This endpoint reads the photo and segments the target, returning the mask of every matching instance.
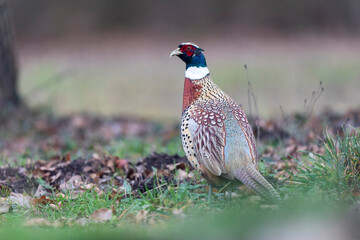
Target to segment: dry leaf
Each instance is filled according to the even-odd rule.
[[[9,202],[13,204],[17,205],[21,207],[24,207],[29,208],[30,206],[30,202],[31,198],[22,194],[18,193],[11,193],[10,197],[9,198]]]
[[[92,221],[99,222],[103,222],[111,220],[113,214],[112,210],[104,208],[101,208],[92,213],[93,214],[89,217]]]
[[[114,197],[117,201],[121,201],[122,194],[121,196],[120,191],[117,191],[117,189],[113,188],[111,194],[109,195],[109,199],[114,199]]]
[[[135,221],[138,223],[142,222],[144,219],[145,221],[148,215],[148,211],[144,210],[140,210],[136,215],[135,217]]]
[[[10,203],[4,200],[0,200],[0,214],[4,213],[8,213],[9,212],[11,207]]]
[[[112,213],[115,215],[116,214],[116,210],[114,205],[112,205],[111,208]]]
[[[43,226],[59,227],[63,227],[64,225],[64,221],[60,219],[53,222],[46,220],[48,219],[42,218],[30,218],[32,219],[27,219],[23,224],[23,225],[28,227]]]
[[[121,213],[117,219],[118,220],[119,220],[130,210],[128,209],[125,210]]]
[[[231,198],[236,198],[240,196],[239,194],[235,192],[231,192]],[[228,197],[229,196],[229,192],[227,190],[225,193],[225,197]]]
[[[50,176],[50,183],[54,183],[59,177],[60,179],[61,174],[62,176],[62,171],[58,171],[55,176],[54,174],[51,178]]]
[[[250,202],[257,202],[261,201],[261,197],[256,195],[252,196],[250,196],[249,199]]]
[[[182,181],[180,180],[185,180],[185,179],[189,178],[189,174],[185,171],[181,169],[178,170],[179,176],[179,180]]]
[[[265,205],[260,205],[260,209],[264,209],[277,210],[279,209],[279,206],[277,205],[273,205],[263,204]]]
[[[115,161],[115,165],[116,169],[121,169],[125,170],[128,169],[128,162],[126,160],[122,159],[116,159]]]
[[[50,208],[52,208],[54,210],[58,210],[59,209],[58,205],[56,205],[51,203],[49,204]]]
[[[55,227],[59,228],[64,226],[64,222],[60,219],[57,220],[52,223],[53,228],[54,227]]]
[[[167,168],[171,171],[175,170],[176,169],[180,169],[185,170],[186,166],[185,162],[181,162],[174,164],[170,164],[166,165],[166,169]]]
[[[173,215],[178,216],[176,217],[184,218],[185,216],[184,212],[183,214],[183,209],[182,208],[180,209],[174,209],[173,211]]]
[[[33,199],[32,198],[31,204],[35,206],[44,206],[50,204],[54,204],[55,206],[55,201],[46,197],[45,195],[41,196],[40,198],[36,199],[37,198]]]
[[[95,188],[95,184],[91,183],[87,184],[79,189],[83,190],[86,189],[86,190],[90,190],[94,188]]]
[[[25,221],[23,225],[28,227],[37,226],[51,226],[52,224],[52,223],[44,218],[31,218],[33,219],[29,219]]]
[[[36,197],[40,197],[44,195],[48,194],[48,193],[45,188],[41,185],[39,184],[37,189],[34,195]]]
[[[85,185],[84,184],[80,175],[75,175],[71,177],[66,183],[62,183],[59,188],[61,189],[59,190],[66,191],[70,190],[79,189],[81,186]]]
[[[106,166],[110,169],[111,169],[112,172],[115,171],[115,164],[113,160],[114,159],[109,159],[107,162]]]
[[[77,219],[75,222],[75,224],[77,224],[81,226],[84,226],[88,224],[89,220],[86,218],[79,218],[81,219]]]
[[[63,157],[62,161],[65,162],[71,162],[71,157],[70,153],[66,153],[65,157]]]

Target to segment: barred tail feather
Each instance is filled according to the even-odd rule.
[[[248,167],[236,171],[235,176],[236,178],[248,187],[256,192],[265,198],[269,200],[276,201],[280,201],[281,199],[280,195],[267,180],[255,169],[251,166],[246,166]]]

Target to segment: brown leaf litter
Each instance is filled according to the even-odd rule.
[[[65,192],[69,190],[85,190],[94,189],[100,193],[101,189],[105,190],[112,186],[114,187],[111,197],[117,197],[119,192],[115,189],[120,189],[127,183],[133,192],[144,192],[151,189],[158,183],[154,181],[154,172],[155,170],[160,182],[172,180],[177,169],[182,171],[186,168],[190,168],[185,157],[179,157],[178,155],[170,156],[166,154],[159,154],[156,153],[135,164],[115,156],[109,156],[102,158],[93,158],[87,159],[79,158],[69,162],[66,157],[58,157],[48,161],[38,161],[33,165],[27,166],[24,168],[0,168],[2,174],[0,178],[2,188],[15,193],[21,193],[25,192],[29,195],[35,195],[35,192],[39,192],[39,198],[33,199],[32,203],[38,205],[54,204],[51,200],[43,196],[53,191]],[[50,188],[45,190],[35,179],[41,179],[47,183]],[[16,181],[11,181],[15,179],[21,179]],[[121,165],[115,164],[121,162]]]
[[[95,222],[103,222],[111,220],[114,213],[113,210],[105,208],[102,208],[98,209],[90,215],[89,219]]]

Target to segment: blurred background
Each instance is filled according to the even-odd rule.
[[[257,100],[261,117],[266,118],[281,115],[280,105],[285,113],[297,111],[302,112],[304,108],[304,98],[309,100],[321,81],[325,89],[314,110],[326,107],[342,112],[360,105],[360,0],[319,0],[315,1],[259,0],[220,1],[212,0],[177,1],[171,0],[143,1],[93,0],[62,1],[44,0],[10,0],[10,7],[15,27],[16,45],[20,71],[19,88],[22,96],[30,106],[47,106],[60,115],[76,112],[87,112],[109,115],[131,115],[157,120],[174,120],[180,118],[181,112],[184,65],[179,59],[170,59],[169,54],[180,42],[191,41],[203,48],[213,80],[248,112],[248,80],[252,84]],[[243,65],[248,65],[248,74]]]

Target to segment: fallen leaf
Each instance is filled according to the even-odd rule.
[[[48,193],[45,188],[41,185],[39,184],[37,189],[34,195],[36,197],[40,197],[44,195],[48,194]]]
[[[4,200],[0,200],[0,214],[4,213],[8,213],[10,211],[11,205],[10,203]]]
[[[169,170],[167,169],[159,169],[159,171],[158,169],[156,173],[157,175],[158,176],[165,176],[169,177],[171,174]]]
[[[184,180],[188,178],[192,178],[192,175],[189,174],[185,171],[181,169],[178,169],[178,174],[179,174],[178,176],[180,181]]]
[[[235,192],[231,192],[231,198],[236,198],[240,196],[239,194]],[[227,191],[226,190],[225,197],[228,197],[229,196],[229,192]]]
[[[122,159],[116,159],[115,161],[115,165],[116,169],[121,169],[125,170],[128,169],[128,162],[126,160]]]
[[[278,210],[279,206],[277,205],[273,205],[263,204],[265,205],[260,205],[260,209],[267,209],[274,210]]]
[[[63,157],[62,161],[65,162],[71,162],[71,157],[70,153],[66,153],[65,156],[66,157]]]
[[[174,164],[169,164],[165,166],[171,171],[175,170],[176,169],[180,169],[185,170],[186,166],[185,162],[181,162]]]
[[[121,201],[121,198],[122,196],[120,191],[117,191],[117,189],[113,188],[111,194],[109,195],[109,199],[115,199],[119,201]]]
[[[23,225],[28,227],[37,226],[52,226],[52,223],[44,218],[31,218],[33,219],[29,219],[24,222]]]
[[[58,205],[57,205],[50,203],[49,205],[51,209],[56,210],[60,209],[59,208]]]
[[[57,175],[52,175],[54,176],[50,177],[50,183],[54,183],[57,179],[61,177],[62,173],[62,171],[59,171],[55,174]]]
[[[95,184],[91,183],[89,183],[85,185],[80,187],[81,190],[90,190],[94,188],[95,188]]]
[[[115,164],[113,160],[114,159],[109,159],[107,162],[106,166],[113,172],[115,169]]]
[[[77,219],[75,222],[75,224],[82,226],[84,226],[88,224],[89,220],[86,218],[79,218],[81,219]]]
[[[100,208],[91,214],[89,218],[93,221],[98,222],[103,222],[108,221],[112,218],[113,214],[112,210],[104,208]]]
[[[60,219],[57,220],[53,222],[52,221],[52,226],[55,227],[59,228],[64,226],[64,222]]]
[[[127,209],[123,211],[117,219],[118,220],[119,220],[127,213],[129,209]]]
[[[35,206],[45,206],[49,204],[54,204],[55,206],[55,201],[46,197],[45,195],[41,196],[40,198],[36,199],[37,198],[33,199],[32,198],[31,204]]]
[[[354,192],[353,195],[355,197],[359,197],[360,196],[360,192]]]
[[[112,213],[115,215],[116,214],[116,210],[114,205],[112,205],[111,208]]]
[[[178,216],[176,217],[184,218],[185,216],[184,212],[183,214],[183,209],[174,209],[173,211],[173,215]]]
[[[65,191],[73,190],[78,189],[82,186],[84,185],[84,184],[80,175],[74,175],[65,183],[60,184],[60,190]]]
[[[261,201],[261,197],[256,195],[252,196],[250,196],[249,199],[250,202],[257,202]]]
[[[31,198],[22,194],[18,193],[11,193],[10,198],[9,196],[9,201],[10,203],[18,206],[23,207],[29,208],[30,206],[30,202]]]
[[[139,223],[145,220],[146,220],[146,219],[148,215],[148,211],[144,210],[141,210],[136,214],[135,219],[136,223]]]

